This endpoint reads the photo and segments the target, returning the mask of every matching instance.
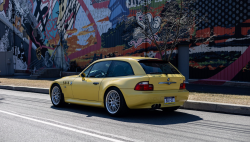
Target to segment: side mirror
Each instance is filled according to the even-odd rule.
[[[83,79],[84,81],[85,75],[86,77],[85,73],[82,73],[81,76]]]

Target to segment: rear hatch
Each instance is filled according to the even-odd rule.
[[[149,84],[153,84],[154,88],[153,90],[175,90],[180,89],[180,85],[184,82],[185,78],[182,74],[180,74],[178,70],[170,63],[165,61],[154,59],[156,60],[150,59],[152,60],[142,60],[138,61],[146,73],[149,77]]]

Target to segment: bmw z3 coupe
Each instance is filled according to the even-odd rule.
[[[86,68],[78,75],[64,77],[53,82],[50,87],[50,96],[53,105],[57,107],[64,105],[66,103],[101,107],[105,108],[108,113],[113,116],[122,115],[129,109],[161,109],[164,111],[172,111],[177,109],[184,104],[184,103],[188,98],[189,93],[186,89],[185,84],[185,77],[170,63],[159,59],[146,57],[115,57],[113,58],[106,58],[95,61]]]

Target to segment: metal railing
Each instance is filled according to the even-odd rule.
[[[38,70],[36,70],[34,74],[39,75],[43,74],[46,69],[45,65],[44,67],[43,67]]]
[[[32,74],[33,74],[42,68],[46,68],[45,65],[45,61],[43,57],[39,60],[37,59],[31,62],[29,66],[29,69],[28,69],[31,73]]]

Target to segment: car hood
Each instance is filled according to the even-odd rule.
[[[72,81],[77,77],[80,75],[73,75],[71,76],[67,76],[56,80],[54,80],[58,82],[63,81]]]
[[[62,79],[71,78],[75,78],[79,76],[80,75],[73,75],[71,76],[67,76],[62,78]]]

